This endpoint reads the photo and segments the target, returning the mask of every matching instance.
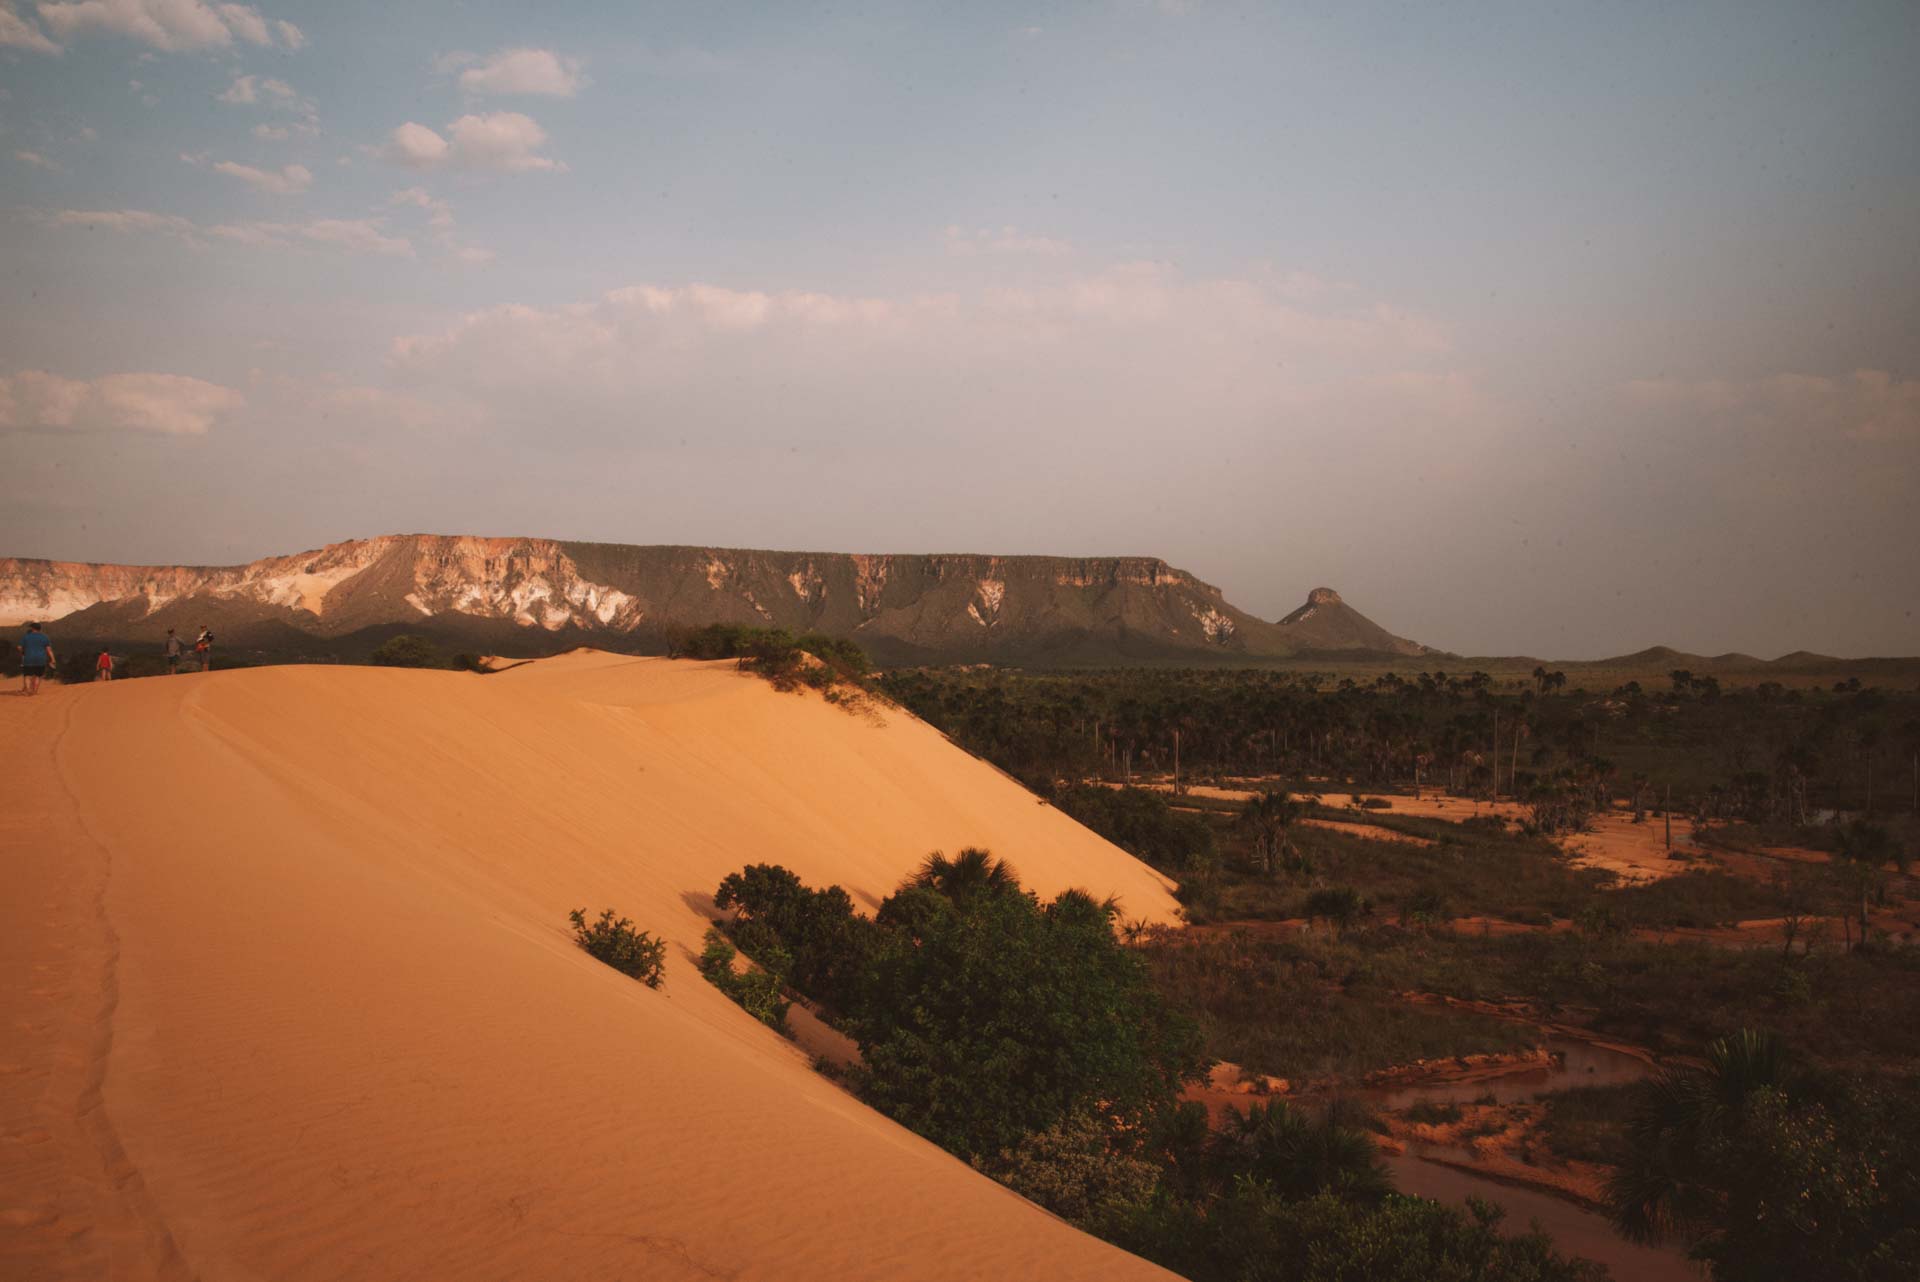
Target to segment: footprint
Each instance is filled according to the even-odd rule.
[[[52,1134],[47,1128],[35,1127],[5,1136],[6,1141],[23,1145],[36,1145],[48,1142],[52,1139]]]

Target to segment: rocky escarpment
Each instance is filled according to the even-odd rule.
[[[1283,656],[1303,647],[1287,630],[1230,606],[1217,588],[1155,558],[817,553],[426,535],[397,535],[335,544],[315,551],[225,567],[147,567],[0,559],[0,624],[56,619],[68,636],[135,640],[210,625],[233,643],[280,648],[409,630],[438,635],[450,643],[547,648],[602,640],[651,647],[680,630],[717,622],[816,630],[854,638],[883,662],[976,660],[1081,663],[1190,658],[1251,659]]]

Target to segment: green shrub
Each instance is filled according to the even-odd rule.
[[[1153,991],[1143,962],[1115,937],[1113,904],[1070,890],[1047,905],[1021,890],[1011,869],[985,851],[967,850],[950,859],[937,853],[868,921],[853,914],[850,898],[838,886],[816,891],[779,866],[753,865],[727,878],[716,893],[716,905],[736,909],[735,938],[756,940],[754,956],[771,967],[762,949],[777,946],[800,991],[830,1001],[862,1051],[862,1092],[879,1109],[965,1158],[990,1160],[1079,1112],[1095,1112],[1110,1125],[1140,1130],[1174,1106],[1179,1083],[1199,1071],[1197,1040],[1191,1025],[1169,1012]]]
[[[1437,1102],[1429,1100],[1419,1100],[1405,1110],[1404,1116],[1410,1123],[1430,1125],[1449,1125],[1460,1121],[1463,1115],[1459,1105],[1451,1102]]]
[[[785,997],[782,973],[773,968],[791,960],[776,948],[765,955],[767,964],[742,973],[735,970],[736,949],[717,928],[708,927],[698,968],[705,978],[758,1020],[784,1034],[789,1032],[786,1021],[791,1002]]]
[[[447,666],[445,658],[440,651],[428,638],[415,634],[400,634],[382,643],[372,654],[371,663],[376,666],[407,668],[438,668]]]
[[[1014,1149],[1002,1151],[997,1161],[980,1167],[1006,1186],[1075,1224],[1094,1232],[1143,1208],[1152,1197],[1160,1176],[1152,1163],[1116,1150],[1110,1130],[1091,1114],[1080,1113],[1064,1119],[1045,1131],[1026,1136]]]
[[[1302,1200],[1289,1200],[1258,1179],[1245,1179],[1204,1204],[1162,1195],[1110,1234],[1115,1243],[1198,1282],[1492,1282],[1601,1282],[1607,1275],[1598,1264],[1557,1253],[1550,1238],[1537,1230],[1507,1236],[1498,1230],[1504,1213],[1480,1199],[1470,1199],[1466,1211],[1425,1199],[1394,1196],[1374,1205],[1325,1194]]]
[[[838,885],[818,890],[807,888],[794,873],[779,865],[753,864],[725,878],[715,893],[715,907],[736,913],[731,932],[735,942],[765,966],[768,947],[779,947],[791,960],[784,973],[795,988],[838,1009],[852,1004],[872,939],[873,923],[855,914],[850,896]]]
[[[1318,889],[1310,893],[1306,899],[1304,911],[1310,921],[1324,920],[1339,930],[1345,930],[1372,913],[1371,903],[1353,888],[1344,886]]]
[[[666,944],[647,932],[634,930],[630,919],[616,918],[613,909],[604,909],[598,920],[589,925],[583,909],[576,909],[569,914],[579,946],[597,959],[653,988],[658,988],[662,983]]]

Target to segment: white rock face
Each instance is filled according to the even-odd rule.
[[[647,614],[641,602],[626,592],[584,579],[573,560],[553,541],[426,536],[391,536],[334,545],[314,552],[264,560],[237,567],[132,567],[0,559],[0,627],[31,621],[51,622],[100,603],[138,603],[144,616],[184,596],[246,601],[326,618],[362,574],[396,556],[411,560],[411,588],[402,599],[423,618],[448,612],[503,619],[553,632],[571,626],[632,630]]]

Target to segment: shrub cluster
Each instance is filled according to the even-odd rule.
[[[1192,1022],[1157,997],[1140,954],[1115,939],[1115,904],[1069,890],[1048,903],[1023,890],[1010,866],[971,848],[951,857],[936,853],[867,920],[840,888],[811,889],[784,867],[753,865],[723,881],[715,901],[735,913],[730,929],[770,978],[788,977],[859,1043],[863,1061],[852,1082],[876,1107],[1079,1226],[1196,1279],[1242,1282],[1273,1278],[1468,1282],[1585,1282],[1600,1275],[1591,1266],[1559,1256],[1542,1234],[1504,1236],[1490,1207],[1473,1213],[1394,1195],[1370,1136],[1347,1117],[1277,1103],[1255,1107],[1216,1135],[1203,1106],[1178,1100],[1203,1063]],[[732,946],[715,931],[702,967],[724,987],[735,982]]]
[[[408,668],[441,668],[449,665],[446,657],[433,642],[423,636],[415,634],[400,634],[382,643],[372,654],[371,663],[376,666]]]
[[[755,1018],[782,1033],[789,1032],[786,1021],[791,1003],[785,996],[785,968],[791,959],[776,947],[762,953],[763,963],[742,973],[735,968],[737,950],[721,932],[711,926],[706,933],[703,952],[697,965],[702,975]]]
[[[763,674],[779,688],[792,689],[805,685],[825,690],[839,682],[859,683],[871,670],[870,660],[855,642],[818,633],[793,634],[784,630],[715,623],[691,633],[672,647],[674,653],[697,659],[738,659],[742,667]],[[818,664],[808,663],[806,655],[818,660]]]
[[[588,923],[583,909],[576,909],[569,914],[579,946],[597,959],[653,988],[657,988],[662,984],[666,944],[648,932],[635,930],[630,919],[615,916],[614,910],[606,908],[595,922]]]
[[[861,1090],[878,1109],[969,1159],[994,1155],[1081,1112],[1099,1115],[1108,1127],[1141,1126],[1170,1105],[1179,1082],[1199,1068],[1194,1028],[1159,1002],[1141,961],[1114,938],[1111,906],[1070,891],[1048,904],[1021,890],[1010,869],[982,851],[964,851],[953,860],[937,854],[870,919],[855,915],[850,897],[839,886],[814,891],[783,867],[756,864],[726,878],[715,895],[718,906],[735,910],[734,940],[759,962],[775,955],[796,989],[822,1002],[862,1049]]]

